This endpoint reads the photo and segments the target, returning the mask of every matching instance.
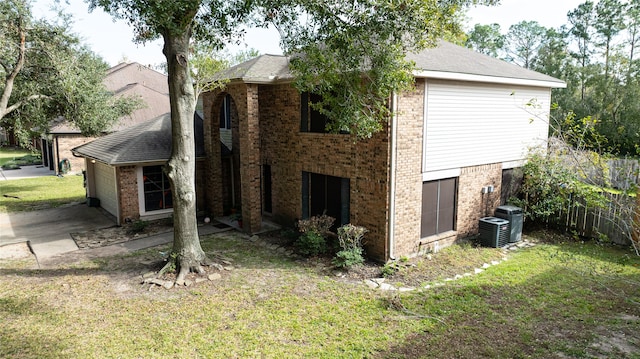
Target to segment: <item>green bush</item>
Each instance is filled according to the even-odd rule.
[[[356,226],[350,224],[346,224],[339,228],[338,229],[338,239],[341,250],[336,255],[332,263],[338,267],[345,268],[364,263],[364,258],[363,253],[362,242],[364,235],[367,231],[366,227]]]
[[[347,268],[364,263],[365,260],[363,256],[363,250],[360,248],[356,248],[354,249],[346,250],[342,250],[337,252],[332,262],[336,267],[343,268]]]
[[[296,245],[300,253],[306,256],[315,256],[326,253],[327,249],[326,238],[319,233],[313,230],[311,230],[302,234],[297,240]]]

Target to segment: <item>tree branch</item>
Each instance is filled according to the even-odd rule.
[[[20,44],[18,58],[15,66],[9,75],[7,76],[4,90],[0,99],[0,120],[7,114],[21,106],[20,103],[24,103],[24,101],[19,102],[19,106],[15,107],[15,105],[7,108],[8,104],[13,88],[15,79],[23,67],[25,62],[26,42],[26,34],[24,29],[22,26],[22,21],[19,21],[19,30]]]
[[[0,112],[0,119],[12,112],[18,109],[30,101],[32,101],[38,99],[49,99],[50,97],[46,95],[36,94],[37,95],[33,95],[29,96],[23,100],[17,102],[1,111]]]

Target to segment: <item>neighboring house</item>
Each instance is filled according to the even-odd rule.
[[[73,149],[73,154],[85,158],[87,193],[90,205],[99,205],[116,218],[118,225],[134,220],[141,219],[146,220],[167,217],[172,213],[172,201],[171,190],[168,179],[161,168],[168,160],[171,154],[172,143],[170,114],[165,114],[156,118],[130,127],[125,130],[112,133]],[[195,113],[194,121],[197,167],[197,209],[204,210],[204,191],[205,186],[203,182],[205,170],[203,135],[203,119]]]
[[[339,224],[351,223],[368,228],[365,244],[368,256],[380,260],[418,254],[451,244],[454,240],[478,234],[478,219],[492,214],[501,201],[502,186],[513,176],[514,169],[522,165],[530,147],[546,146],[551,89],[566,87],[565,83],[557,79],[498,60],[446,42],[440,42],[438,47],[408,57],[416,63],[414,91],[395,94],[390,103],[394,114],[383,131],[366,140],[356,141],[352,135],[324,133],[324,118],[307,105],[313,94],[299,93],[293,86],[286,56],[264,55],[231,68],[222,75],[230,81],[224,90],[203,95],[204,131],[209,173],[206,182],[207,209],[214,217],[226,214],[233,207],[241,207],[245,231],[252,233],[259,231],[264,217],[285,224],[292,224],[298,219],[325,213],[335,217]],[[218,139],[230,144],[231,156],[224,155],[216,144]]]
[[[167,77],[163,74],[137,63],[121,63],[109,69],[103,82],[108,90],[117,96],[138,96],[143,102],[143,106],[128,116],[123,117],[111,128],[106,133],[119,131],[145,121],[170,112],[170,104]],[[61,118],[58,118],[51,127],[48,135],[42,139],[43,164],[58,173],[60,164],[63,160],[71,165],[71,172],[80,173],[84,168],[84,160],[73,156],[71,150],[75,147],[91,141],[96,138],[83,136],[79,130]]]

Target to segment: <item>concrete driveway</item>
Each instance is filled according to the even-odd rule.
[[[115,221],[96,208],[90,207],[83,203],[70,205],[56,208],[30,212],[8,213],[0,213],[0,252],[5,245],[25,242],[29,243],[36,257],[43,258],[54,256],[59,254],[77,250],[77,246],[69,233],[85,231],[93,229],[110,227],[115,225]]]

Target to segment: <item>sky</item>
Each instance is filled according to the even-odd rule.
[[[166,61],[162,52],[162,41],[157,41],[143,45],[133,43],[133,32],[130,26],[124,21],[113,21],[111,16],[98,9],[89,14],[87,4],[82,0],[67,0],[69,5],[65,5],[65,0],[61,2],[72,15],[74,22],[72,30],[81,37],[88,46],[108,63],[113,66],[124,60],[130,62],[135,61],[145,65],[158,65]],[[566,13],[575,8],[585,0],[502,0],[501,5],[492,7],[480,7],[472,8],[468,13],[467,30],[472,28],[475,23],[486,24],[499,23],[503,32],[507,31],[509,26],[524,20],[530,21],[534,20],[546,27],[557,27],[566,23]],[[280,54],[278,32],[272,29],[250,29],[245,39],[246,44],[230,48],[229,52],[233,53],[245,48],[255,48],[262,54]],[[54,0],[34,0],[33,5],[34,15],[38,18],[44,17],[51,18],[56,15],[49,10]]]

